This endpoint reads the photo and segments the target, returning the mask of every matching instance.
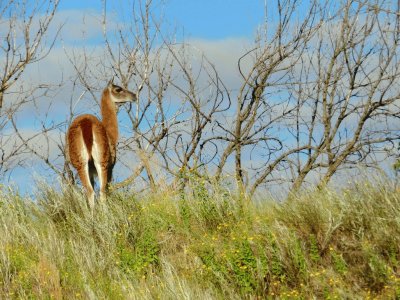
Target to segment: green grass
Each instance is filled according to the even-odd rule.
[[[315,191],[292,196],[282,203],[266,199],[255,203],[244,197],[238,197],[221,188],[207,188],[202,184],[195,184],[185,194],[160,188],[160,192],[139,196],[127,193],[110,195],[106,204],[97,205],[93,215],[87,207],[84,198],[71,188],[58,192],[42,186],[36,202],[21,197],[17,194],[4,188],[0,193],[0,299],[258,299],[312,299],[400,299],[400,194],[384,184],[378,185],[367,184],[357,185],[340,193],[329,190]]]

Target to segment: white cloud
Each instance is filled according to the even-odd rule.
[[[249,39],[239,38],[228,38],[230,39],[215,40],[193,39],[189,40],[188,43],[189,44],[203,53],[215,66],[221,78],[229,89],[239,89],[242,79],[238,69],[238,61],[241,56],[248,51],[252,43]]]
[[[56,24],[63,24],[63,27],[60,33],[62,40],[68,44],[80,44],[86,41],[92,41],[93,44],[96,40],[101,39],[103,34],[102,17],[100,13],[96,11],[84,10],[62,10],[57,13],[54,22]],[[112,26],[113,22],[109,22],[108,26]]]

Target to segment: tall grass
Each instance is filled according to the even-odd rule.
[[[386,185],[361,184],[340,193],[330,190],[314,191],[291,197],[282,203],[266,199],[256,203],[242,197],[238,197],[219,187],[207,188],[200,182],[194,182],[191,191],[184,194],[166,189],[144,196],[125,193],[112,193],[106,203],[97,205],[93,214],[88,208],[82,195],[74,190],[66,188],[60,193],[43,186],[35,202],[21,197],[16,193],[3,190],[0,194],[0,299],[222,299],[256,298],[307,299],[314,298],[337,299],[400,298],[400,194]]]

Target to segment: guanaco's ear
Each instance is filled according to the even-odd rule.
[[[107,87],[108,85],[108,87],[112,87],[114,79],[114,76],[113,76],[108,83]]]

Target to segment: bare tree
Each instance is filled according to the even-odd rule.
[[[45,39],[59,3],[59,0],[27,1],[16,1],[11,0],[0,2],[0,22],[5,31],[1,33],[5,35],[0,48],[2,58],[0,71],[2,75],[0,85],[0,110],[3,106],[4,94],[18,81],[27,66],[44,58],[50,51],[55,41],[56,36],[51,38],[50,44],[45,44]]]
[[[130,122],[128,127],[121,128],[122,136],[118,146],[120,153],[117,169],[123,170],[124,179],[113,186],[119,188],[134,184],[154,188],[161,178],[184,189],[192,176],[211,182],[235,181],[240,192],[254,193],[261,188],[269,188],[274,184],[285,184],[289,189],[297,190],[309,182],[322,186],[328,183],[337,172],[358,167],[379,168],[382,161],[399,138],[399,65],[398,61],[399,19],[397,3],[387,0],[308,1],[294,0],[281,0],[267,3],[265,24],[259,31],[254,44],[237,60],[237,71],[241,78],[240,86],[226,87],[222,73],[210,59],[187,41],[177,42],[176,34],[165,31],[157,0],[134,1],[129,4],[130,11],[118,10],[123,23],[110,19],[114,3],[104,1],[102,21],[104,47],[77,52],[66,49],[65,55],[76,71],[71,80],[72,92],[69,117],[65,123],[43,123],[44,145],[52,143],[50,132],[58,131],[62,136],[64,125],[74,118],[76,99],[90,99],[90,105],[96,112],[97,98],[104,83],[113,77],[123,86],[140,91],[138,103],[120,110]],[[18,130],[13,121],[14,131],[25,146],[22,150],[34,154],[46,163],[48,167],[58,174],[66,174],[50,157],[49,152],[38,152]],[[62,156],[63,146],[59,141],[57,157]]]
[[[49,29],[60,1],[56,0],[30,1],[18,0],[10,0],[8,1],[0,1],[0,22],[1,26],[0,33],[1,37],[0,50],[0,159],[0,172],[5,173],[17,165],[22,165],[22,160],[18,158],[19,154],[26,152],[26,142],[34,137],[26,137],[22,140],[16,139],[14,129],[17,129],[14,118],[17,112],[26,104],[33,101],[40,93],[44,94],[48,87],[46,84],[31,86],[27,84],[22,84],[21,78],[28,66],[41,60],[46,57],[54,44],[58,33],[58,29],[55,33],[49,35]]]
[[[297,159],[293,163],[296,175],[293,184],[293,189],[298,189],[311,171],[316,170],[320,175],[319,186],[326,184],[339,169],[350,168],[361,164],[368,167],[377,167],[379,161],[386,158],[382,153],[384,148],[394,146],[393,142],[399,138],[399,127],[396,119],[399,114],[399,65],[398,61],[399,43],[399,34],[396,23],[397,15],[392,8],[393,4],[389,1],[348,1],[337,7],[337,15],[320,29],[312,47],[301,59],[305,62],[301,66],[301,84],[292,87],[301,106],[296,122],[296,139],[298,144],[307,139],[307,150],[297,154]]]
[[[109,30],[106,17],[107,7],[105,2],[103,24],[106,49],[99,73],[89,75],[107,77],[113,74],[120,78],[123,85],[133,84],[145,86],[135,110],[127,110],[132,123],[132,137],[126,139],[120,146],[127,154],[139,160],[137,167],[128,178],[116,186],[130,184],[139,176],[150,185],[154,185],[154,171],[148,162],[155,158],[159,167],[177,181],[185,185],[187,172],[195,173],[203,167],[219,181],[232,170],[239,189],[253,194],[260,186],[285,182],[291,183],[293,189],[298,189],[312,172],[318,172],[321,185],[327,183],[337,170],[363,164],[369,167],[377,167],[381,149],[398,138],[394,119],[397,114],[398,41],[397,16],[390,1],[361,1],[331,2],[289,0],[268,4],[268,8],[276,17],[272,21],[267,18],[264,30],[260,31],[253,48],[246,52],[238,61],[238,70],[243,80],[239,90],[226,87],[218,71],[208,58],[186,43],[177,43],[161,29],[161,24],[152,14],[153,1],[132,3],[132,23],[123,24],[114,31]],[[88,77],[83,73],[90,69],[82,66],[79,77],[85,85]],[[297,13],[299,6],[306,12],[301,15]],[[171,97],[179,100],[178,104],[172,101]]]
[[[292,118],[296,110],[297,105],[293,101],[293,96],[290,90],[281,91],[294,79],[291,75],[292,70],[298,65],[300,58],[306,49],[311,39],[323,22],[323,18],[318,19],[316,16],[321,13],[321,8],[316,0],[309,5],[308,10],[295,26],[292,19],[300,2],[296,0],[292,1],[277,1],[276,10],[278,14],[277,24],[272,28],[266,27],[264,32],[260,32],[254,48],[243,55],[238,62],[238,68],[243,80],[242,84],[236,97],[234,128],[223,128],[227,135],[216,138],[228,141],[220,159],[216,173],[218,179],[221,175],[229,157],[234,154],[235,178],[239,188],[243,190],[248,183],[252,192],[274,172],[281,167],[281,163],[290,155],[304,149],[303,144],[292,147],[286,147],[281,129],[288,119]],[[248,159],[258,155],[257,159],[267,159],[257,165],[251,165],[243,166],[243,152],[247,152]],[[245,174],[252,170],[254,174],[253,178],[249,179],[245,183]],[[250,60],[248,70],[244,70],[243,64],[245,60]]]
[[[398,72],[398,44],[397,15],[391,1],[347,1],[339,3],[327,1],[323,4],[317,1],[306,4],[295,1],[277,1],[275,10],[270,3],[267,7],[277,13],[277,22],[267,22],[265,31],[261,32],[254,47],[239,59],[238,68],[243,78],[243,83],[236,97],[234,127],[224,126],[225,135],[210,138],[227,141],[216,170],[216,177],[220,178],[229,158],[233,155],[235,178],[239,188],[248,190],[252,195],[261,184],[269,186],[273,182],[292,182],[292,189],[296,190],[302,186],[308,176],[314,171],[318,174],[319,185],[325,185],[338,170],[363,165],[367,167],[379,167],[379,161],[385,158],[381,153],[384,147],[391,146],[399,136],[395,118],[399,115]],[[308,12],[300,16],[295,13],[299,5]],[[242,66],[249,58],[253,59],[245,72]]]
[[[226,90],[213,64],[201,53],[194,54],[192,46],[182,43],[176,43],[172,34],[164,33],[160,21],[153,16],[153,1],[139,1],[131,3],[133,21],[119,25],[114,31],[108,26],[107,3],[104,2],[103,24],[104,42],[106,46],[101,61],[96,62],[86,55],[75,57],[70,54],[71,62],[75,67],[79,81],[88,92],[96,89],[91,83],[113,76],[118,77],[123,86],[135,86],[139,90],[143,88],[135,107],[127,110],[127,116],[131,120],[130,135],[125,137],[119,145],[120,151],[127,153],[119,163],[131,169],[131,175],[114,187],[118,188],[131,184],[139,177],[151,186],[155,185],[154,165],[149,165],[152,160],[157,161],[157,168],[163,171],[164,176],[177,181],[184,185],[187,180],[184,176],[188,170],[193,171],[210,160],[208,156],[202,156],[205,132],[211,133],[211,128],[215,120],[214,114],[220,114],[229,108],[230,100],[225,98]],[[136,160],[137,164],[134,168],[125,163],[129,157],[128,161]],[[197,60],[197,67],[193,66],[193,60]],[[88,70],[96,70],[88,74]]]

